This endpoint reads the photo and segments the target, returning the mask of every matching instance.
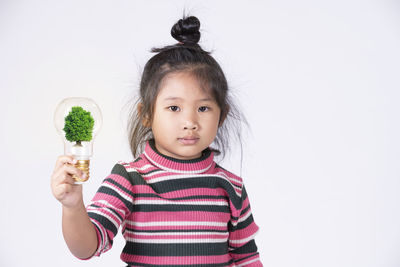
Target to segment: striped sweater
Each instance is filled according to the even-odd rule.
[[[262,266],[254,239],[258,226],[254,223],[247,194],[241,178],[227,171],[214,162],[213,152],[207,149],[200,158],[192,160],[180,160],[162,155],[155,149],[154,141],[148,141],[142,155],[132,162],[116,164],[111,173],[103,182],[87,209],[90,218],[95,227],[99,242],[96,256],[110,249],[120,226],[126,243],[120,258],[130,266]]]

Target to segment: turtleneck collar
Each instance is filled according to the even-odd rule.
[[[204,150],[201,157],[195,159],[187,160],[176,159],[162,154],[156,149],[154,139],[152,139],[148,141],[147,140],[144,152],[145,157],[153,164],[159,168],[168,171],[180,173],[204,173],[208,171],[214,164],[213,158],[215,154],[208,148]]]

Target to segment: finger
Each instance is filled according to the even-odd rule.
[[[59,185],[58,185],[52,188],[53,193],[54,197],[58,200],[62,200],[67,192],[68,188],[67,190],[67,184],[61,184]]]
[[[74,175],[83,178],[84,174],[81,170],[72,165],[66,164],[64,164],[61,168],[54,173],[52,180],[56,185],[59,184],[63,183],[74,184],[74,179],[71,177]]]
[[[78,161],[73,157],[75,156],[69,155],[61,155],[63,156],[59,156],[56,162],[55,170],[56,169],[58,169],[62,167],[63,165],[68,164],[74,164]]]
[[[72,187],[75,185],[67,184],[61,184],[54,188],[53,193],[56,198],[56,199],[60,200],[60,201],[64,199],[65,195],[72,191]]]
[[[74,178],[73,180],[72,175],[69,174],[62,169],[59,170],[59,171],[52,176],[51,185],[52,187],[57,186],[64,183],[69,184],[74,184]]]

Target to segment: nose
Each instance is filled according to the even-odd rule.
[[[197,130],[199,128],[198,123],[196,117],[196,115],[191,112],[190,111],[187,115],[186,113],[185,119],[184,117],[183,128],[185,130]]]
[[[197,124],[192,123],[188,123],[184,125],[184,130],[197,130],[198,128]]]

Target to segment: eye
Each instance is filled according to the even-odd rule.
[[[202,112],[208,111],[210,108],[206,106],[201,106],[200,108],[199,106],[199,111]]]
[[[169,106],[168,109],[174,112],[179,111],[180,110],[178,106]]]

